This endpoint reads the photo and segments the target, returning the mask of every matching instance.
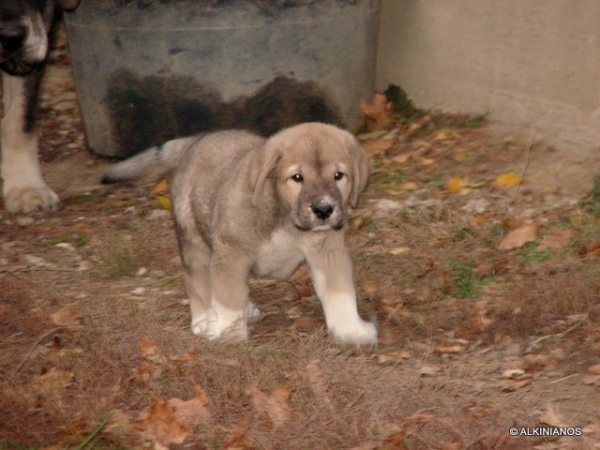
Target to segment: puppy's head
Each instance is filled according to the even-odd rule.
[[[285,130],[268,139],[264,147],[255,156],[249,180],[254,191],[252,202],[257,205],[261,200],[265,183],[269,180],[272,182],[279,204],[289,216],[295,227],[303,231],[314,230],[342,229],[347,220],[347,208],[349,204],[356,206],[359,192],[366,186],[369,172],[369,165],[366,153],[351,134],[334,126],[317,123],[306,123]]]

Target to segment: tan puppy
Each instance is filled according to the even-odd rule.
[[[317,123],[306,123],[282,131],[267,140],[243,131],[228,131],[190,138],[174,140],[117,165],[104,176],[104,183],[139,177],[152,169],[164,171],[170,167],[177,167],[171,190],[178,240],[185,272],[185,282],[190,299],[193,333],[211,338],[224,338],[238,341],[248,339],[247,320],[259,312],[248,299],[247,278],[252,274],[280,279],[289,277],[301,263],[307,262],[316,292],[323,305],[328,330],[339,343],[353,345],[376,345],[378,332],[373,324],[364,321],[358,316],[350,255],[344,243],[348,204],[356,204],[359,192],[365,187],[369,172],[367,155],[351,134],[333,126]]]

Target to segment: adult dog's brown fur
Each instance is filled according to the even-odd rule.
[[[367,155],[352,135],[334,126],[317,123],[307,123],[285,129],[267,140],[244,131],[228,131],[172,141],[115,166],[105,175],[104,182],[134,178],[153,169],[177,168],[171,189],[174,213],[187,290],[190,297],[193,333],[211,338],[247,339],[247,320],[258,312],[248,299],[247,277],[251,274],[286,279],[303,262],[308,263],[316,292],[322,303],[329,331],[339,343],[354,345],[376,345],[376,326],[362,320],[357,313],[356,296],[352,279],[352,263],[344,239],[349,204],[356,204],[359,192],[366,186],[369,171]]]

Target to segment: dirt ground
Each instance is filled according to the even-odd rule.
[[[251,295],[262,312],[247,344],[231,345],[207,341],[191,335],[172,218],[167,207],[167,188],[156,183],[108,187],[97,184],[103,171],[112,163],[87,153],[64,41],[54,54],[44,88],[41,138],[45,177],[65,202],[62,211],[22,216],[0,212],[0,449],[136,449],[453,449],[600,449],[600,183],[594,183],[600,155],[559,151],[531,136],[512,135],[481,118],[428,112],[403,121],[375,99],[366,108],[369,125],[358,135],[373,158],[371,182],[351,217],[347,241],[353,255],[360,313],[379,326],[379,345],[371,352],[336,348],[323,330],[323,314],[304,272],[288,282],[251,280]]]

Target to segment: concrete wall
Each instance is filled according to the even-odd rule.
[[[401,85],[417,106],[452,112],[489,113],[492,121],[526,130],[534,128],[537,137],[545,137],[560,148],[587,152],[600,146],[600,0],[384,0],[381,22],[380,47],[378,55],[377,88],[383,90],[390,83]]]

